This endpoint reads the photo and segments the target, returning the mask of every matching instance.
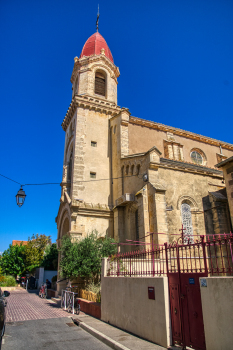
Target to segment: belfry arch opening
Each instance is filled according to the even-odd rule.
[[[106,95],[106,76],[104,72],[102,71],[96,71],[95,76],[95,86],[94,90],[95,94],[97,94],[105,97]]]

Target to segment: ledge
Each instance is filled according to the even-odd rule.
[[[117,106],[115,103],[110,101],[85,94],[86,95],[75,95],[73,98],[61,125],[64,131],[66,131],[71,119],[73,116],[77,107],[80,107],[86,109],[94,110],[99,112],[108,114],[112,116],[114,116],[120,113],[121,111],[121,107]]]
[[[206,175],[216,175],[222,178],[223,176],[223,172],[217,169],[211,168],[204,166],[194,164],[181,161],[172,160],[167,158],[160,158],[160,164],[159,166],[167,167],[176,169],[177,170],[182,169],[186,171],[192,171],[190,172],[200,173]]]

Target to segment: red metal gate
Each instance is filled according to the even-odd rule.
[[[204,277],[208,276],[208,272],[206,263],[205,250],[203,240],[200,242],[195,244],[166,246],[166,250],[167,272],[169,283],[170,304],[171,312],[172,330],[173,344],[177,344],[182,345],[184,349],[188,346],[198,350],[206,350],[205,342],[204,327],[202,311],[199,277]]]

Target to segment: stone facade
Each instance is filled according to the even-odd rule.
[[[160,244],[173,241],[183,224],[185,229],[190,230],[192,239],[196,239],[201,235],[229,232],[231,228],[229,217],[227,198],[223,181],[223,172],[214,166],[220,160],[233,156],[233,145],[172,127],[131,116],[130,111],[117,105],[117,80],[120,71],[111,60],[107,58],[102,50],[100,54],[75,59],[71,80],[73,88],[72,100],[62,125],[66,134],[60,204],[59,211],[56,219],[58,231],[58,247],[63,235],[69,234],[73,237],[84,237],[93,230],[97,230],[102,236],[108,235],[122,242],[128,239],[153,244],[148,232],[154,232],[153,243]],[[95,95],[95,79],[97,71],[105,78],[105,96]],[[131,250],[136,247],[126,246],[125,250]]]

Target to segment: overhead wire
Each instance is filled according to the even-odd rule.
[[[0,174],[0,176],[1,176],[11,181],[19,184],[20,186],[21,184],[20,183],[4,175]]]
[[[128,175],[119,177],[111,178],[98,179],[86,180],[79,180],[77,181],[69,182],[70,184],[81,183],[95,182],[104,181],[111,181],[119,179],[132,177],[137,176],[140,178],[140,177],[138,176],[142,174],[138,174],[136,175]],[[51,185],[59,185],[62,183],[60,182],[37,183],[34,183],[22,184],[4,175],[0,174],[0,176],[1,176],[22,186],[34,186]]]

